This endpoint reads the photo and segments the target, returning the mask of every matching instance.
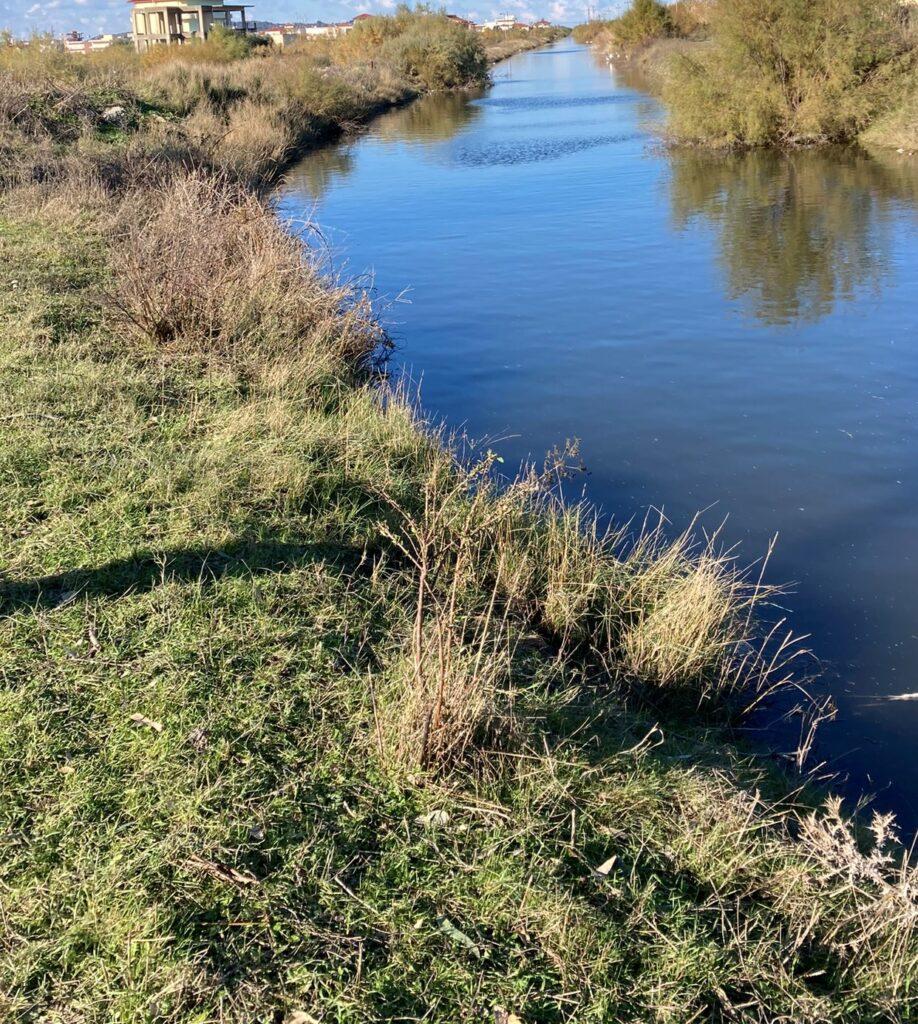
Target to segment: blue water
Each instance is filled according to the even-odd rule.
[[[426,410],[500,449],[509,465],[574,436],[581,440],[587,495],[616,517],[630,518],[661,507],[677,529],[702,510],[710,527],[727,518],[723,537],[754,561],[779,534],[767,579],[795,585],[783,604],[821,662],[817,688],[835,695],[839,718],[821,730],[817,753],[848,794],[870,789],[878,807],[897,810],[906,829],[918,827],[918,701],[890,702],[888,696],[918,691],[918,157],[841,152],[720,157],[667,152],[654,141],[661,110],[644,92],[568,40],[498,66],[493,87],[481,96],[431,98],[378,119],[361,137],[311,156],[291,172],[280,199],[286,213],[320,225],[336,269],[374,289],[398,343],[397,358],[421,385]]]

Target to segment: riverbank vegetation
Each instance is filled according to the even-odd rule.
[[[714,46],[699,60],[683,57],[675,67],[664,96],[671,114],[670,127],[677,138],[721,146],[793,145],[852,141],[880,117],[904,103],[918,73],[918,50],[897,0],[855,0],[843,3],[825,0],[802,5],[786,0],[732,0],[717,4],[712,21]]]
[[[674,3],[665,4],[655,0],[632,0],[632,4],[620,17],[605,20],[597,19],[575,27],[572,36],[579,42],[599,46],[605,53],[628,57],[634,56],[644,47],[663,39],[699,39],[705,35],[709,22],[709,0],[678,0]]]
[[[290,233],[252,183],[271,179],[283,145],[252,162],[196,141],[194,119],[220,118],[254,99],[191,67],[95,91],[4,109],[0,385],[6,398],[0,418],[0,811],[7,852],[0,862],[0,1016],[23,1020],[201,1022],[516,1019],[527,1022],[704,1020],[849,1022],[906,1020],[916,1012],[916,876],[885,817],[865,829],[848,820],[837,802],[804,797],[767,760],[739,752],[731,724],[792,677],[795,645],[758,613],[774,593],[716,546],[650,528],[600,529],[588,508],[564,503],[557,492],[577,453],[567,447],[508,483],[497,480],[498,456],[426,424],[409,396],[383,374],[389,341],[366,294],[329,276],[321,254]],[[331,75],[300,87],[314,117]],[[248,91],[264,65],[230,62]],[[113,129],[105,112],[115,99],[125,109]]]
[[[280,51],[219,33],[198,47],[158,48],[142,56],[118,48],[78,59],[36,43],[26,47],[0,49],[0,180],[8,184],[73,175],[76,163],[108,181],[134,175],[142,164],[154,169],[178,162],[186,166],[206,167],[254,185],[273,176],[296,152],[366,121],[373,114],[423,93],[484,85],[490,63],[520,49],[538,46],[557,35],[535,31],[525,40],[513,39],[497,52],[476,34],[442,16],[403,10],[392,16],[367,19],[341,39],[311,42]]]
[[[800,5],[794,0],[717,0],[697,7],[696,32],[708,38],[704,45],[679,47],[669,58],[659,83],[669,114],[668,131],[676,141],[720,148],[848,143],[861,137],[874,143],[918,149],[913,133],[914,83],[918,70],[918,32],[913,11],[896,0],[856,0],[850,3],[825,0]],[[636,0],[629,12],[593,36],[608,52],[629,54],[656,41],[693,35],[676,29],[672,10],[650,0]]]

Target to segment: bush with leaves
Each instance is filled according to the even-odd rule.
[[[664,94],[671,111],[671,131],[681,140],[718,146],[792,145],[850,141],[883,112],[895,106],[905,94],[918,66],[918,51],[910,41],[897,0],[721,0],[712,16],[714,46],[699,56],[682,56],[676,63]]]

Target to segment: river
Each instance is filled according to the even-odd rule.
[[[307,157],[289,174],[279,200],[286,215],[319,225],[337,271],[373,288],[398,344],[397,359],[419,383],[425,410],[499,449],[508,467],[574,436],[581,440],[587,496],[610,515],[630,519],[655,507],[681,528],[700,510],[708,527],[727,519],[723,537],[753,562],[779,534],[767,579],[794,584],[782,604],[819,661],[817,689],[834,694],[839,717],[821,729],[816,753],[846,793],[875,792],[875,806],[896,811],[906,831],[918,828],[918,700],[888,700],[918,689],[918,159],[847,152],[725,156],[667,152],[654,140],[661,109],[627,77],[566,40],[496,67],[493,87],[480,95],[432,97],[378,118],[365,134]]]

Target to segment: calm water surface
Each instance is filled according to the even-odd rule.
[[[661,152],[651,134],[660,113],[654,101],[567,40],[547,50],[515,58],[495,69],[495,86],[479,97],[435,97],[381,118],[358,140],[314,154],[292,171],[281,200],[288,215],[312,218],[321,226],[338,269],[372,283],[399,343],[399,359],[421,383],[425,407],[478,438],[493,436],[509,464],[577,436],[588,468],[587,494],[607,511],[627,519],[655,506],[681,527],[700,509],[711,525],[728,516],[725,535],[752,560],[779,534],[770,580],[795,582],[786,606],[824,665],[822,684],[839,702],[839,719],[822,731],[819,753],[856,788],[866,786],[910,828],[918,827],[918,702],[888,702],[882,697],[918,691],[918,162],[843,153],[725,158]]]

